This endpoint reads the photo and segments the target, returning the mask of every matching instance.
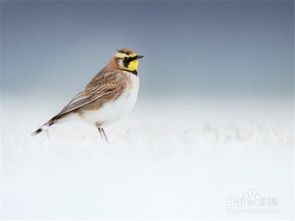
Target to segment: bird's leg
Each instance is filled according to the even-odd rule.
[[[101,130],[104,136],[105,140],[109,143],[108,139],[105,132],[103,128],[101,128]]]
[[[101,124],[97,123],[96,122],[96,126],[100,134],[101,139],[106,141],[107,143],[108,141],[108,139],[104,130],[101,126]]]
[[[104,138],[103,137],[101,125],[100,123],[96,122],[95,124],[99,132],[100,136],[103,141]]]
[[[101,138],[103,140],[104,139],[101,128],[97,127],[98,130]]]

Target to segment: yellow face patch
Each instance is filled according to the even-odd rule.
[[[138,67],[138,60],[135,60],[131,61],[128,65],[128,70],[132,71],[136,71]]]
[[[121,62],[122,69],[124,69],[132,72],[137,70],[138,66],[138,61],[137,59],[133,60],[131,59],[134,58],[138,55],[136,53],[128,54],[120,52],[119,52],[115,54],[115,58],[116,57],[120,59],[122,59],[122,64]],[[130,60],[132,61],[127,61]]]

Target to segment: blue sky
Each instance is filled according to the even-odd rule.
[[[294,87],[293,65],[294,35],[293,23],[294,15],[294,1],[188,1],[184,2],[170,1],[52,1],[1,1],[1,90],[4,95],[34,94],[41,90],[47,95],[54,93],[59,94],[73,95],[83,88],[88,81],[101,69],[115,52],[116,48],[128,47],[146,56],[139,66],[139,73],[141,80],[141,95],[152,96],[156,94],[186,96],[282,96],[289,97],[293,95]]]

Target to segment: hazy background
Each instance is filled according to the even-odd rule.
[[[294,1],[104,1],[1,1],[1,71],[0,118],[1,176],[0,217],[4,219],[226,219],[294,219],[294,78],[293,74],[294,44]],[[72,122],[50,126],[48,138],[45,132],[33,138],[30,133],[60,110],[106,63],[111,56],[121,47],[129,47],[145,56],[139,65],[140,88],[138,101],[131,116],[105,129],[111,144],[102,143],[96,128],[81,122]],[[278,202],[271,206],[260,205],[251,207],[244,206],[232,207],[225,201],[228,197],[245,200],[249,190],[255,190],[260,200],[267,196]]]
[[[86,2],[72,1],[12,1],[1,1],[1,57],[2,77],[1,84],[2,94],[16,95],[23,94],[37,94],[46,97],[54,94],[65,94],[67,98],[79,91],[106,63],[115,52],[115,48],[128,47],[145,56],[139,67],[139,74],[141,78],[141,95],[160,95],[221,96],[231,97],[250,96],[292,96],[294,87],[293,66],[294,33],[293,24],[293,1],[188,1],[184,2],[150,1],[90,1]]]

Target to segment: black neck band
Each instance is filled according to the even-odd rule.
[[[120,70],[128,72],[133,74],[137,76],[138,74],[137,70],[131,71],[124,69],[120,69]]]
[[[128,71],[137,76],[138,74],[137,70],[133,71]]]

